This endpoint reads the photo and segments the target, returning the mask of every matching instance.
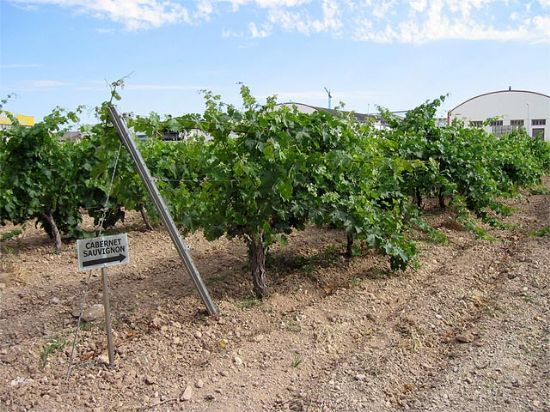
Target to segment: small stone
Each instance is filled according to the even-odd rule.
[[[511,272],[507,274],[508,279],[513,279],[517,277],[517,274]]]
[[[208,394],[203,398],[208,401],[213,401],[215,400],[215,396],[211,394]]]
[[[220,374],[225,377],[228,377],[229,375],[229,373],[228,372],[224,370],[225,371],[221,371]]]
[[[468,332],[464,332],[464,333],[456,335],[455,340],[460,343],[470,343],[474,340],[474,336],[470,333]]]
[[[147,375],[144,378],[144,382],[148,385],[153,385],[155,382],[153,378],[151,376]]]
[[[53,304],[58,304],[60,303],[60,299],[56,297],[54,297],[49,301]]]
[[[99,364],[109,365],[109,358],[107,354],[100,354],[97,359]]]
[[[203,388],[204,384],[204,381],[201,379],[199,379],[195,384],[196,388]]]
[[[157,328],[160,328],[162,323],[162,319],[159,317],[154,317],[152,321],[152,325]]]
[[[256,342],[260,342],[261,341],[264,339],[264,335],[260,334],[258,336],[257,334],[254,338],[255,343]]]
[[[439,320],[441,320],[443,318],[442,315],[438,314],[436,314],[435,317]]]
[[[13,386],[11,387],[16,386],[24,382],[24,378],[17,377],[16,379],[11,380],[10,385]]]
[[[82,317],[81,319],[86,322],[91,322],[99,320],[103,318],[104,316],[104,306],[101,304],[95,304],[90,307],[86,308],[82,313]]]
[[[356,375],[355,376],[355,380],[362,381],[366,380],[366,375],[364,374],[358,374]]]
[[[4,290],[7,286],[6,283],[2,283],[4,282],[0,283],[0,290]]]
[[[190,401],[192,397],[193,388],[189,385],[188,384],[180,397],[180,400],[185,401]]]
[[[236,366],[240,366],[243,365],[243,361],[240,357],[236,356],[234,356],[233,361]]]
[[[173,340],[174,345],[176,345],[180,344],[181,340],[179,337],[174,337]]]
[[[539,402],[541,401],[535,400],[531,403],[533,403],[533,406],[537,408],[540,407],[541,403]]]
[[[202,338],[202,333],[200,331],[196,331],[194,335],[194,336],[198,339]]]

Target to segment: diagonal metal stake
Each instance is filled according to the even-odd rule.
[[[109,114],[117,130],[120,139],[129,152],[133,160],[137,170],[149,194],[152,199],[164,225],[168,231],[169,235],[194,283],[196,288],[210,315],[214,316],[218,316],[218,308],[211,298],[207,289],[194,263],[187,247],[184,242],[162,197],[135,143],[132,138],[125,122],[121,117],[114,106],[110,104],[109,109]]]

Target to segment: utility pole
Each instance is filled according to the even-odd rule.
[[[330,111],[331,107],[331,101],[332,97],[330,89],[329,91],[325,86],[324,89],[326,91],[328,98],[328,108]]]

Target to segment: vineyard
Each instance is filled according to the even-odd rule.
[[[13,126],[0,134],[0,410],[189,411],[444,411],[548,410],[548,294],[550,258],[550,145],[519,130],[499,138],[457,122],[440,127],[434,117],[444,98],[424,103],[401,118],[383,110],[387,129],[377,131],[371,123],[358,123],[352,113],[301,113],[270,98],[262,105],[242,86],[242,107],[224,104],[219,97],[206,92],[204,113],[179,116],[126,116],[130,129],[145,140],[135,140],[191,251],[197,267],[221,313],[207,317],[190,279],[181,276],[183,267],[108,116],[109,105],[119,97],[114,87],[113,98],[96,109],[98,124],[80,127],[82,139],[63,140],[66,131],[76,128],[79,113],[56,109],[33,127]],[[103,283],[96,270],[78,273],[74,239],[127,232],[130,264],[109,268],[115,363],[109,366],[103,319]],[[184,140],[164,141],[165,134],[186,136]]]
[[[444,241],[444,234],[428,224],[422,216],[423,205],[435,198],[441,209],[450,208],[457,222],[481,237],[489,237],[484,225],[500,226],[502,217],[512,212],[500,199],[516,195],[521,187],[535,187],[550,169],[550,146],[541,140],[529,138],[521,128],[499,139],[479,128],[467,128],[460,121],[440,128],[434,116],[444,97],[419,106],[401,118],[383,110],[388,129],[378,131],[369,123],[358,123],[351,113],[334,115],[321,111],[306,115],[293,108],[278,106],[274,97],[261,104],[242,86],[242,108],[221,102],[219,96],[205,92],[205,113],[162,118],[155,116],[128,118],[129,126],[137,133],[145,133],[149,138],[140,144],[140,149],[183,234],[201,231],[209,241],[224,237],[241,239],[246,243],[254,292],[260,298],[269,295],[266,262],[270,248],[277,243],[285,244],[290,234],[312,225],[340,230],[347,240],[346,255],[349,259],[361,249],[371,249],[387,257],[394,271],[417,265],[417,246],[410,236],[410,231],[419,230],[434,241]],[[0,133],[0,224],[25,224],[33,221],[53,239],[57,252],[61,250],[63,238],[93,236],[95,232],[83,231],[81,224],[84,213],[95,219],[96,230],[111,228],[130,211],[138,211],[149,230],[158,220],[127,153],[122,149],[107,112],[109,101],[96,109],[99,123],[82,129],[83,138],[77,141],[60,141],[68,127],[78,121],[77,113],[56,109],[33,127],[16,126]],[[160,137],[167,132],[187,134],[190,138],[175,142],[165,141]],[[113,99],[120,98],[114,87]]]

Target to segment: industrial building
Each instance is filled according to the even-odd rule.
[[[278,106],[296,107],[299,112],[306,113],[312,113],[317,111],[321,111],[333,114],[342,113],[346,114],[351,113],[359,123],[365,123],[368,121],[370,121],[375,129],[383,129],[387,128],[387,125],[383,118],[378,114],[370,114],[354,112],[343,111],[335,109],[327,108],[318,106],[314,106],[302,103],[294,102],[279,103]],[[406,113],[406,111],[397,111],[392,113],[403,117]]]
[[[19,114],[15,114],[14,117],[16,118],[20,125],[25,126],[32,126],[35,124],[35,120],[34,116],[25,115]],[[2,112],[0,115],[0,130],[10,128],[12,125],[12,121],[6,113]]]
[[[455,119],[462,119],[466,125],[473,127],[481,127],[497,135],[505,134],[516,128],[524,128],[530,136],[550,141],[550,96],[536,92],[521,90],[512,90],[511,86],[508,90],[497,91],[479,95],[465,101],[448,112],[448,121],[451,122]]]

